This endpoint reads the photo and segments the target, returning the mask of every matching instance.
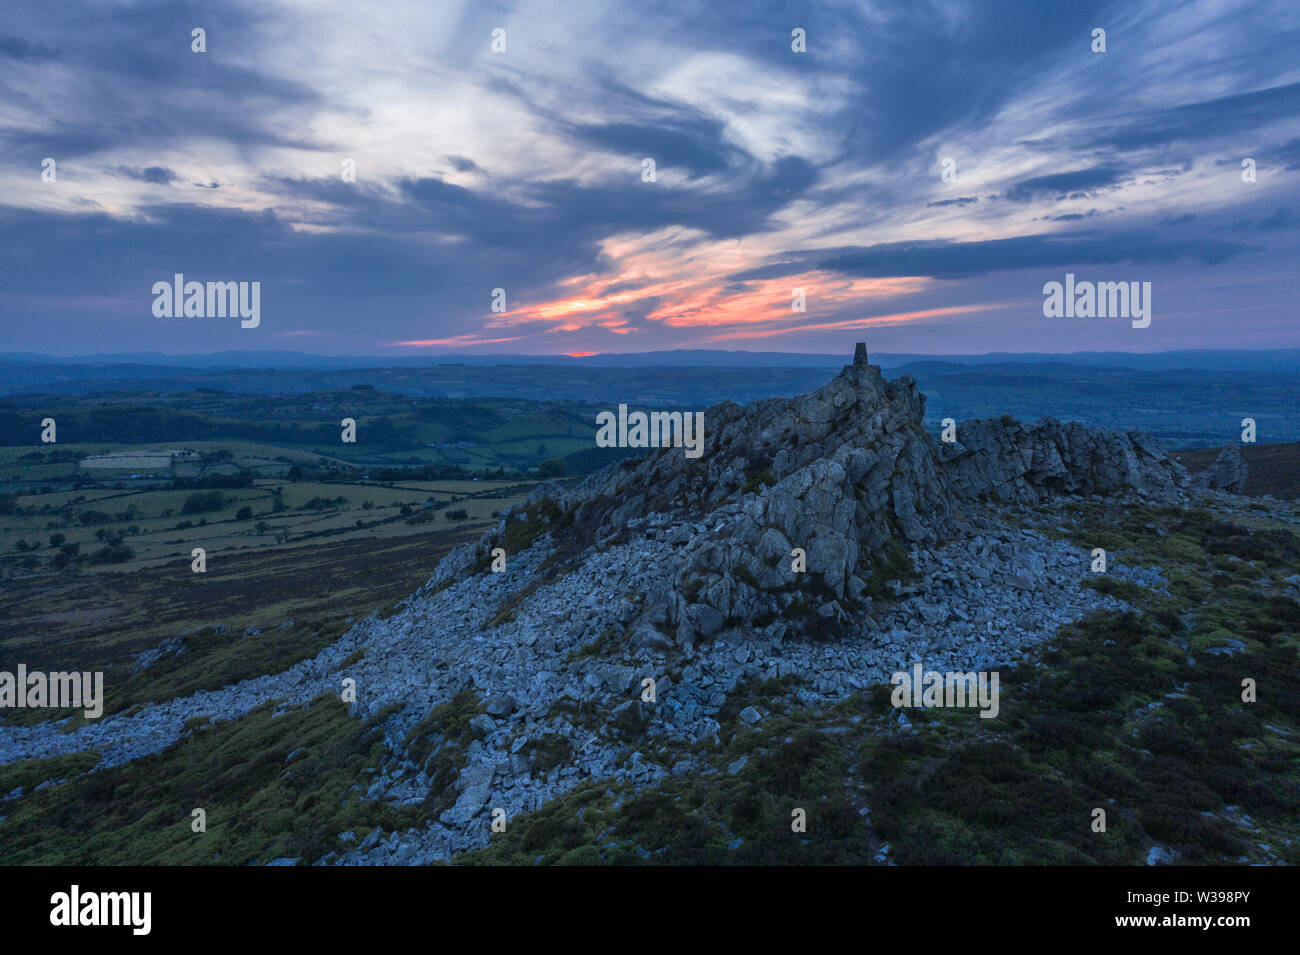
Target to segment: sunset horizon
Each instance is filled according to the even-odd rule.
[[[12,106],[0,119],[0,235],[12,253],[0,267],[0,351],[196,353],[240,349],[403,356],[430,352],[552,354],[719,348],[831,353],[867,329],[878,351],[956,353],[1300,346],[1295,259],[1300,246],[1300,85],[1291,56],[1298,16],[1280,3],[1220,15],[1210,7],[1083,4],[1062,12],[983,4],[942,15],[906,5],[726,11],[691,4],[638,17],[586,2],[556,20],[531,10],[465,4],[456,16],[399,3],[382,22],[347,4],[281,4],[204,10],[79,7],[77,33],[37,5],[19,5],[0,39],[0,85]],[[1071,273],[1089,281],[1150,283],[1154,310],[1150,326],[1043,316],[1043,288]],[[187,306],[158,315],[151,290],[175,277],[197,284],[255,284],[262,312],[256,325],[198,316]]]

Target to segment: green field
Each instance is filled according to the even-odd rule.
[[[119,445],[98,443],[40,448],[0,448],[0,612],[8,625],[0,639],[0,659],[51,669],[103,669],[116,687],[114,709],[275,672],[319,651],[346,629],[346,621],[388,609],[426,581],[442,555],[457,543],[474,537],[529,494],[536,480],[465,478],[394,481],[368,480],[367,470],[297,448],[235,441],[185,443],[200,459],[190,474],[149,479],[82,474],[75,465],[84,456],[182,447],[168,444]],[[136,655],[182,633],[191,651],[135,675]],[[58,716],[52,710],[5,711],[4,719],[21,722]],[[269,633],[261,642],[239,639],[249,627]],[[194,549],[204,549],[204,570],[194,569]]]

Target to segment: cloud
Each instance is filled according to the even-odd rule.
[[[724,171],[749,159],[739,148],[723,142],[724,124],[717,120],[704,117],[678,118],[660,124],[647,124],[627,122],[573,126],[570,131],[575,138],[594,147],[640,159],[646,157],[654,159],[657,168],[683,167],[694,177]]]
[[[1261,232],[1268,232],[1293,228],[1300,224],[1300,218],[1288,207],[1278,207],[1269,215],[1256,220],[1248,220],[1238,224],[1237,229],[1242,230],[1249,230]]]
[[[7,192],[0,227],[7,248],[46,245],[49,255],[19,254],[0,268],[0,311],[17,317],[4,333],[39,339],[51,328],[76,329],[104,349],[141,335],[194,336],[196,327],[140,319],[138,289],[175,271],[263,282],[269,328],[313,329],[340,350],[405,340],[468,348],[509,336],[518,347],[586,351],[637,336],[657,347],[774,326],[793,343],[800,328],[830,337],[890,291],[889,314],[931,313],[929,328],[970,304],[1016,296],[1014,270],[1123,262],[1165,267],[1191,286],[1205,270],[1258,250],[1284,260],[1295,235],[1290,176],[1300,167],[1300,98],[1292,50],[1300,13],[1274,0],[1228,15],[1200,4],[1168,9],[1143,0],[1122,9],[1102,0],[1028,7],[1019,0],[878,0],[819,5],[669,0],[637,21],[601,0],[566,0],[563,18],[535,5],[437,5],[401,0],[379,12],[342,1],[237,0],[215,7],[192,0],[74,0],[58,6],[20,0],[8,7],[0,49],[0,154],[35,185],[43,156],[59,160],[59,183]],[[1215,160],[1255,156],[1262,174],[1248,189]],[[1252,306],[1292,279],[1273,271],[1240,294]],[[790,318],[790,284],[821,288],[808,315]],[[957,156],[961,185],[941,188],[936,163]],[[508,27],[509,53],[492,54],[487,41],[492,27]],[[1090,30],[1107,25],[1112,53],[1090,53]],[[507,317],[487,311],[489,293],[500,286],[510,297]],[[193,26],[208,30],[208,53],[190,52]],[[807,30],[807,53],[789,49],[794,26]],[[357,182],[340,179],[341,158],[357,160]],[[657,182],[642,182],[642,157],[656,160]]]
[[[267,69],[245,65],[271,42],[263,31],[269,16],[254,5],[233,4],[217,7],[187,2],[112,4],[83,0],[60,3],[58,18],[45,20],[34,7],[14,10],[8,26],[31,33],[0,46],[0,54],[32,64],[35,69],[21,73],[0,68],[0,92],[11,106],[27,111],[26,125],[0,125],[0,147],[29,161],[36,154],[70,159],[148,144],[156,153],[200,135],[240,146],[280,146],[316,151],[326,146],[283,120],[285,112],[323,105],[322,94],[308,84],[272,72],[273,57],[266,57]],[[208,32],[208,53],[192,53],[190,31],[200,22]],[[57,60],[51,51],[56,38],[60,50]]]
[[[127,177],[142,182],[163,185],[169,184],[178,178],[175,172],[164,166],[150,166],[142,168],[136,168],[125,166],[117,167],[118,172]]]
[[[1273,159],[1284,163],[1284,169],[1289,171],[1300,170],[1300,138],[1296,138],[1282,145],[1266,151],[1265,154],[1269,159]]]
[[[1300,114],[1300,82],[1242,93],[1238,93],[1162,109],[1151,109],[1133,113],[1120,121],[1093,131],[1089,138],[1095,146],[1113,146],[1123,150],[1134,150],[1204,140],[1209,133],[1218,138],[1256,132],[1286,117]]]
[[[449,155],[444,158],[457,172],[483,172],[480,166],[471,159],[467,157],[455,155]]]
[[[798,253],[778,262],[730,276],[739,280],[768,278],[799,273],[814,269],[867,277],[883,277],[911,275],[950,279],[1032,268],[1049,268],[1129,262],[1149,264],[1193,260],[1205,265],[1219,264],[1252,249],[1247,244],[1215,238],[1179,239],[1163,238],[1151,232],[1135,232],[1078,236],[1037,235],[972,242],[935,241],[890,243],[872,246]]]
[[[1085,198],[1096,191],[1115,186],[1129,176],[1128,170],[1120,167],[1106,166],[1055,174],[1044,175],[1023,180],[1011,187],[1006,194],[1007,198],[1017,202],[1029,202],[1038,198],[1047,198],[1059,201],[1063,199]]]
[[[19,37],[5,36],[0,36],[0,58],[31,62],[54,59],[58,54],[51,48],[28,42]]]

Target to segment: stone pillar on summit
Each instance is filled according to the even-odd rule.
[[[858,366],[866,366],[868,363],[868,356],[865,342],[858,342],[855,347],[855,352],[853,360],[853,365]]]

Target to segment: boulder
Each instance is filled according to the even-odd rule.
[[[1232,493],[1243,493],[1248,475],[1248,468],[1241,455],[1238,445],[1234,442],[1228,442],[1213,463],[1206,469],[1196,474],[1192,479],[1193,486],[1203,489],[1220,490]]]

